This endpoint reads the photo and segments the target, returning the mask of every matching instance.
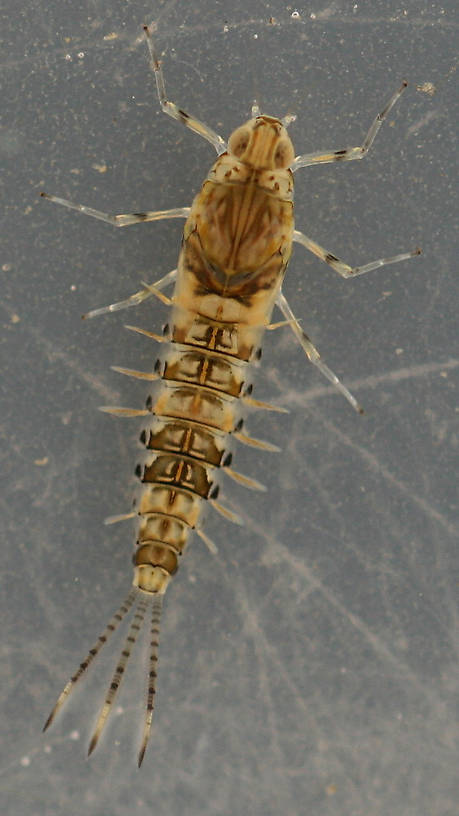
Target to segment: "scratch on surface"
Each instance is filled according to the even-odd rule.
[[[282,783],[282,797],[287,798],[291,796],[290,786],[283,772],[289,763],[284,755],[279,740],[279,734],[280,730],[276,722],[276,713],[279,709],[273,701],[273,696],[269,681],[271,674],[267,668],[265,659],[266,649],[262,647],[258,637],[253,638],[255,655],[259,666],[259,672],[260,680],[259,687],[260,695],[263,699],[267,714],[266,718],[269,724],[270,738],[270,744],[274,755],[277,759],[278,765],[276,792],[278,800],[278,805],[282,806],[282,799],[279,800],[279,788]],[[254,620],[256,629],[258,634],[260,629],[257,618],[253,614],[250,608],[247,593],[244,592],[244,603],[246,614],[246,620]],[[239,589],[239,595],[242,595],[241,589],[246,587],[241,581],[238,585]]]
[[[375,454],[371,453],[365,448],[357,443],[341,430],[333,423],[328,421],[322,417],[318,417],[328,432],[334,434],[339,439],[340,443],[346,445],[356,451],[367,464],[374,472],[382,474],[388,483],[395,487],[425,513],[427,517],[441,525],[447,532],[453,536],[457,536],[459,531],[455,524],[451,522],[446,518],[424,498],[418,495],[407,485],[391,473],[388,468],[383,465]]]
[[[364,378],[354,380],[345,384],[353,391],[367,388],[373,390],[376,386],[386,383],[396,383],[451,371],[459,367],[459,360],[453,358],[442,362],[423,363],[419,365],[406,367],[386,372],[379,375],[369,375]],[[286,390],[284,380],[280,390],[284,393],[276,399],[278,403],[284,405],[297,405],[304,406],[305,402],[311,402],[319,398],[336,394],[335,387],[326,385],[310,388],[303,392]]]
[[[57,350],[55,346],[41,334],[39,330],[25,323],[26,331],[33,337],[37,344],[46,354],[49,361],[62,360],[67,368],[71,370],[94,391],[100,396],[112,403],[119,399],[119,392],[107,387],[100,378],[93,375],[85,369],[77,362],[70,357],[66,352]],[[8,309],[4,310],[8,313]]]
[[[275,791],[277,795],[277,810],[281,810],[284,803],[291,800],[291,788],[288,778],[288,771],[291,767],[291,763],[279,740],[279,735],[283,730],[276,725],[276,713],[280,718],[278,704],[273,702],[273,695],[270,685],[270,678],[282,679],[282,686],[289,689],[296,702],[302,709],[307,716],[308,728],[308,741],[311,745],[318,741],[321,730],[317,721],[314,710],[303,698],[303,694],[286,670],[285,663],[279,656],[275,646],[267,637],[260,623],[259,616],[251,604],[250,595],[246,588],[243,575],[237,584],[236,593],[237,606],[243,623],[242,628],[244,634],[252,639],[255,654],[259,667],[259,693],[266,711],[266,719],[269,725],[270,745],[277,762]],[[274,667],[274,671],[267,664],[268,658]],[[260,762],[259,758],[255,757],[255,762]],[[334,727],[338,728],[335,721]]]
[[[456,526],[447,519],[423,497],[419,496],[407,485],[391,473],[379,460],[375,455],[359,445],[333,423],[327,421],[324,417],[319,415],[317,418],[329,432],[333,434],[339,441],[356,451],[373,471],[382,474],[386,481],[395,487],[416,505],[432,520],[438,523],[453,536],[457,535],[458,531]],[[423,377],[456,369],[459,365],[459,361],[454,358],[440,363],[431,363],[405,368],[379,375],[370,376],[351,382],[350,387],[352,391],[364,388],[373,388],[377,385],[386,382],[393,383],[417,377]],[[283,396],[276,401],[280,404],[297,405],[304,406],[306,402],[310,402],[319,397],[336,393],[330,386],[320,386],[301,393],[293,391],[284,392]]]
[[[299,705],[307,715],[309,720],[309,727],[313,727],[319,733],[319,729],[314,713],[303,698],[288,672],[286,669],[285,663],[278,655],[273,643],[269,641],[260,625],[257,617],[250,605],[247,593],[242,593],[238,582],[235,593],[238,606],[241,612],[241,617],[243,621],[243,630],[251,635],[254,641],[264,648],[265,652],[269,654],[272,659],[279,677],[293,693]],[[255,530],[259,533],[258,526]]]
[[[417,133],[431,121],[431,120],[439,118],[440,114],[436,111],[429,111],[416,122],[413,123],[406,131],[406,135],[410,136]]]
[[[418,678],[408,665],[402,659],[400,655],[395,655],[379,636],[373,633],[369,627],[362,621],[360,617],[349,610],[336,596],[308,567],[304,560],[297,557],[284,545],[277,540],[275,541],[264,529],[263,536],[267,542],[274,546],[282,561],[290,565],[295,573],[300,574],[325,598],[328,604],[337,610],[342,618],[347,619],[350,623],[371,646],[376,655],[382,660],[391,664],[400,680],[409,681],[433,706],[436,702],[436,697]],[[256,534],[260,536],[260,530],[258,526],[252,524],[248,518],[245,526],[251,527]],[[246,620],[253,626],[257,626],[252,616]],[[260,634],[258,626],[256,635]]]

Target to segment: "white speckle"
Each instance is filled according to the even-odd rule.
[[[71,61],[72,59],[71,55],[70,54],[66,54],[65,56],[65,60],[67,61]]]
[[[78,54],[77,55],[79,59],[83,59],[85,55],[84,52],[78,52]]]
[[[421,85],[416,86],[418,91],[431,95],[433,95],[436,91],[435,85],[431,82],[426,82]]]
[[[22,767],[29,767],[31,763],[30,758],[31,757],[25,756],[20,759],[20,763]]]
[[[296,10],[294,10],[291,15],[291,18],[294,19],[300,19],[300,13]]]
[[[78,730],[73,730],[69,735],[70,740],[74,741],[78,741],[80,738],[80,734]]]

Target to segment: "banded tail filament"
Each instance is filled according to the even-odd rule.
[[[157,382],[157,391],[148,400],[146,409],[105,406],[101,409],[116,416],[146,417],[140,438],[145,450],[144,460],[136,469],[142,486],[131,512],[105,520],[109,523],[136,517],[138,528],[134,565],[133,588],[63,690],[45,724],[47,729],[75,686],[125,616],[133,616],[89,746],[90,754],[99,740],[145,617],[150,616],[149,682],[138,765],[142,763],[149,738],[153,714],[162,598],[194,529],[212,551],[216,549],[200,526],[204,502],[235,523],[241,523],[239,517],[217,499],[219,469],[247,488],[264,490],[258,481],[233,470],[228,446],[230,437],[262,450],[274,451],[279,449],[242,431],[241,407],[286,411],[252,398],[251,363],[258,358],[265,330],[289,326],[309,359],[359,413],[363,411],[355,398],[326,365],[297,320],[281,290],[294,242],[301,244],[346,279],[420,254],[417,249],[352,268],[293,227],[293,172],[305,166],[364,158],[383,122],[407,85],[404,81],[373,122],[361,146],[296,156],[286,129],[296,117],[276,118],[262,114],[254,102],[251,119],[233,132],[227,144],[222,137],[167,99],[162,69],[149,28],[144,27],[161,110],[213,144],[219,156],[190,207],[113,216],[42,192],[49,200],[120,227],[161,219],[186,218],[178,267],[153,284],[144,283],[140,290],[125,300],[87,313],[88,318],[134,306],[155,295],[171,309],[168,333],[164,336],[133,326],[126,327],[166,346],[163,360],[151,373],[114,366],[115,370],[127,376]],[[282,312],[283,321],[270,323],[274,305]],[[173,284],[171,298],[163,291]]]

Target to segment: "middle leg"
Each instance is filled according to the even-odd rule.
[[[379,259],[359,267],[352,267],[338,258],[301,232],[294,229],[293,236],[293,241],[300,244],[334,269],[340,275],[344,278],[349,278],[364,274],[377,268],[408,259],[421,254],[421,249],[417,248],[411,251],[386,258]]]
[[[105,222],[117,227],[122,227],[140,223],[176,218],[187,218],[191,210],[190,207],[175,208],[168,210],[148,211],[137,213],[119,214],[115,215],[103,212],[87,206],[75,203],[69,200],[65,199],[44,192],[40,192],[41,197],[60,205]]]

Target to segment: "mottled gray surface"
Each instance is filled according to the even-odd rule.
[[[456,149],[457,99],[455,3],[335,2],[288,6],[281,2],[83,0],[78,4],[12,0],[2,25],[3,126],[0,149],[7,164],[1,292],[2,358],[3,561],[1,694],[4,735],[0,776],[2,813],[20,816],[65,814],[185,816],[296,816],[455,816],[457,804],[454,697],[457,687],[457,499],[456,490],[457,260],[453,160]],[[109,363],[147,369],[157,350],[146,340],[123,331],[125,321],[158,330],[168,312],[158,303],[83,324],[80,313],[123,297],[175,267],[182,224],[167,222],[118,230],[38,200],[40,189],[113,212],[188,205],[215,156],[210,146],[160,113],[140,26],[157,18],[170,97],[225,135],[246,118],[254,95],[269,115],[299,114],[290,132],[299,152],[358,144],[376,112],[405,76],[410,84],[364,162],[300,170],[297,175],[297,226],[339,256],[355,265],[421,244],[423,257],[347,282],[297,247],[284,285],[287,296],[326,360],[353,390],[368,412],[360,419],[306,361],[288,329],[268,335],[256,395],[290,407],[290,415],[255,415],[248,424],[253,432],[283,447],[282,455],[238,450],[235,467],[265,481],[270,491],[261,496],[228,484],[223,493],[247,521],[244,531],[210,515],[206,531],[220,546],[216,559],[195,539],[166,598],[154,738],[140,773],[135,766],[145,679],[140,656],[136,653],[104,742],[89,763],[85,758],[87,741],[114,658],[111,648],[49,733],[39,733],[56,695],[126,591],[131,580],[131,523],[104,529],[103,517],[129,509],[139,423],[98,414],[98,404],[141,405],[146,389],[108,370]]]

